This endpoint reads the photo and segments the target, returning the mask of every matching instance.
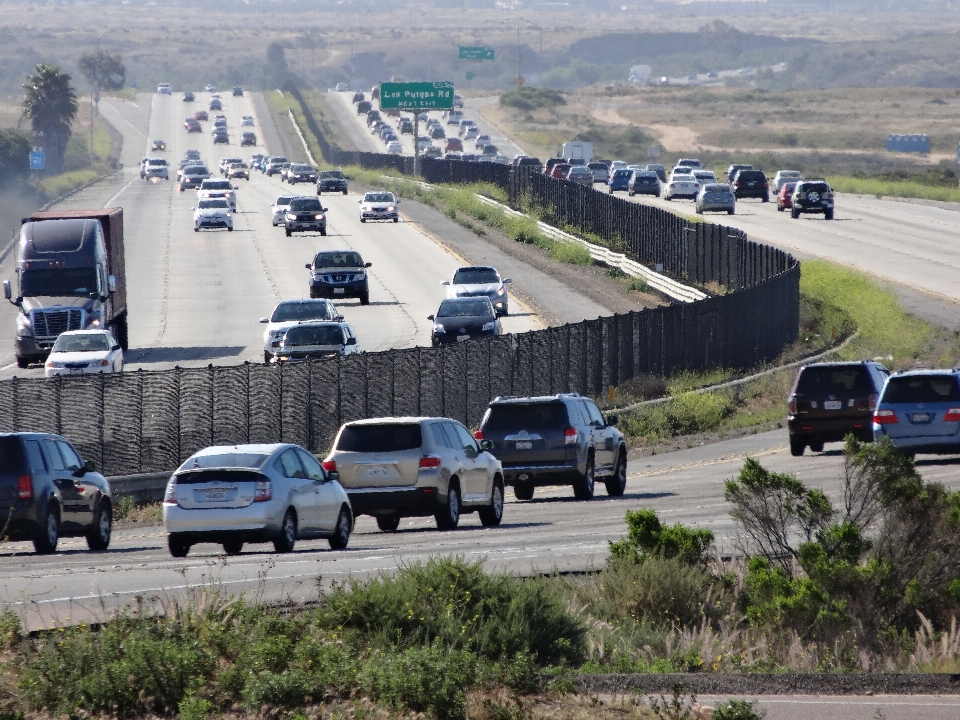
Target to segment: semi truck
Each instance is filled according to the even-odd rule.
[[[41,211],[23,219],[17,249],[17,294],[14,298],[10,280],[3,282],[5,298],[20,309],[16,322],[15,354],[18,367],[23,368],[45,360],[60,333],[70,330],[108,328],[125,351],[128,347],[128,327],[125,276],[122,208],[101,208],[88,210]]]
[[[557,156],[561,158],[566,162],[573,160],[578,162],[574,164],[586,165],[593,161],[592,146],[590,142],[580,141],[571,141],[563,144],[560,149]]]

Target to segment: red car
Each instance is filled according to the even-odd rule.
[[[445,146],[445,152],[463,152],[463,145],[462,141],[458,138],[447,138]]]
[[[572,166],[567,163],[558,163],[553,166],[549,174],[549,177],[557,179],[565,179],[567,176]]]
[[[796,187],[797,182],[788,182],[783,185],[777,196],[777,210],[782,212],[786,209],[792,209],[792,196]]]
[[[200,110],[194,114],[194,118],[198,121],[208,121],[208,112],[204,110]]]

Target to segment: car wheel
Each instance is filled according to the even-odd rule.
[[[93,523],[87,532],[86,538],[89,549],[95,551],[103,551],[107,549],[111,540],[112,528],[112,509],[109,500],[102,498],[94,515]]]
[[[439,510],[434,514],[438,529],[443,530],[454,530],[458,525],[460,517],[460,492],[456,479],[451,479],[447,495],[447,501],[443,508]]]
[[[291,237],[292,233],[291,230],[287,229],[285,229],[285,233],[286,237]]]
[[[777,211],[779,212],[783,212],[784,210],[784,209],[778,202]]]
[[[266,351],[264,351],[264,363],[269,364],[274,356],[272,354]]]
[[[517,499],[523,501],[528,501],[532,499],[534,495],[534,485],[530,482],[517,481],[514,485],[514,494]]]
[[[398,529],[401,519],[399,515],[391,515],[387,516],[376,516],[376,522],[379,529],[384,532],[394,532]]]
[[[288,553],[293,551],[297,535],[297,523],[293,511],[289,508],[284,515],[281,527],[281,534],[279,538],[275,539],[273,543],[276,552],[281,553]]]
[[[244,543],[241,541],[227,541],[222,544],[224,551],[227,555],[239,555],[242,551]]]
[[[322,228],[320,231],[321,236],[325,236],[327,235],[327,231],[326,228]]]
[[[504,495],[502,482],[498,476],[494,481],[491,496],[491,501],[489,505],[479,509],[478,514],[482,525],[486,527],[493,527],[498,526],[501,522],[503,513]]]
[[[366,219],[362,217],[361,216],[360,221],[361,223],[365,223],[366,221]]]
[[[732,208],[728,210],[728,215],[733,215],[735,214],[735,210]]]
[[[798,219],[799,217],[799,212],[795,209],[791,209],[791,218],[794,219]]]
[[[770,199],[768,195],[762,198],[762,202],[764,203],[768,203]]]
[[[60,524],[59,509],[55,503],[51,503],[48,507],[47,514],[41,519],[37,533],[33,539],[34,548],[37,554],[51,554],[55,552],[59,541]]]
[[[350,516],[346,508],[341,508],[340,512],[333,536],[330,537],[328,542],[332,550],[342,550],[347,547],[351,530]]]
[[[824,448],[824,442],[818,439],[809,443],[809,446],[812,452],[823,452]]]
[[[833,220],[834,215],[833,211],[826,211],[824,215],[825,220]]]
[[[799,457],[803,455],[806,447],[806,443],[802,440],[798,438],[790,438],[790,449],[791,455],[795,457]]]
[[[199,232],[199,228],[197,227],[195,227],[194,230],[195,232]]]
[[[573,486],[575,498],[579,500],[588,500],[593,498],[595,488],[594,465],[594,458],[591,453],[587,459],[584,471],[574,482]]]
[[[28,359],[20,357],[17,357],[16,360],[17,367],[21,369],[27,369],[30,363]]]
[[[348,190],[347,189],[343,189],[342,192],[343,195],[347,195],[348,194]]]
[[[232,227],[234,226],[230,226],[226,229],[230,232],[232,232],[234,228]]]
[[[179,538],[175,535],[170,535],[168,538],[168,548],[172,556],[178,558],[186,557],[190,548],[190,544]]]
[[[618,457],[613,477],[605,481],[605,485],[608,496],[619,497],[623,495],[625,491],[627,478],[627,460],[625,451],[621,450]]]

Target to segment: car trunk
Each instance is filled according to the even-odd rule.
[[[247,469],[205,468],[178,472],[175,477],[177,486],[177,504],[185,509],[240,508],[250,506],[253,502],[257,483],[270,483],[268,477],[256,471]]]
[[[412,486],[417,483],[422,452],[422,435],[419,423],[386,423],[375,424],[347,425],[339,434],[334,455],[340,477],[340,483],[347,489],[406,486]]]
[[[794,395],[797,405],[797,415],[803,421],[852,421],[869,419],[871,412],[871,394],[873,389],[865,368],[858,366],[852,367],[806,368],[800,378]]]
[[[960,434],[960,423],[953,421],[944,421],[945,412],[960,407],[960,390],[955,379],[949,376],[908,376],[891,378],[884,392],[882,404],[884,409],[895,409],[898,422],[884,425],[890,438],[927,438],[940,440]]]
[[[6,515],[11,508],[15,506],[18,500],[18,479],[21,475],[23,465],[21,455],[21,448],[20,443],[16,437],[0,437],[0,510]],[[6,517],[0,517],[0,528],[6,521]]]
[[[565,407],[561,402],[493,405],[483,427],[483,438],[493,443],[492,452],[505,466],[550,463],[555,463],[559,453],[566,454],[565,429],[570,426]]]

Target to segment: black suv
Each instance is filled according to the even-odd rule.
[[[815,452],[821,452],[825,442],[842,441],[850,432],[863,442],[873,442],[872,416],[889,372],[882,364],[871,361],[818,363],[801,367],[788,399],[788,426],[791,454],[800,457],[808,445]]]
[[[475,437],[491,442],[491,452],[501,461],[505,482],[514,486],[514,493],[519,500],[531,500],[536,486],[572,484],[576,499],[586,500],[593,497],[595,478],[602,478],[609,496],[620,496],[625,492],[627,457],[624,436],[615,426],[618,418],[612,415],[605,418],[593,401],[575,394],[562,394],[553,396],[519,398],[515,397],[499,397],[490,403]]]
[[[317,190],[317,195],[321,195],[324,192],[340,192],[344,195],[348,195],[348,181],[341,170],[325,170],[320,172],[316,182]]]
[[[325,214],[326,210],[321,204],[319,199],[312,197],[295,197],[291,201],[285,217],[285,236],[290,237],[294,232],[313,231],[319,232],[322,237],[327,235],[327,226]]]
[[[765,202],[769,202],[769,186],[768,181],[763,171],[754,169],[743,169],[737,171],[732,184],[737,199],[746,198],[758,198]]]
[[[803,213],[822,213],[825,220],[832,220],[834,216],[834,194],[830,187],[825,180],[805,180],[797,182],[792,198],[791,217],[796,220]]]
[[[329,298],[358,297],[361,305],[369,305],[369,289],[366,268],[371,267],[371,263],[363,261],[359,253],[353,250],[325,250],[317,253],[313,263],[305,266],[311,273],[309,282],[311,298],[325,297]]]
[[[35,433],[0,434],[0,512],[4,526],[3,535],[13,540],[32,540],[37,554],[55,553],[60,537],[85,536],[90,550],[105,550],[109,546],[112,527],[111,491],[107,480],[96,471],[92,461],[83,462],[69,441],[58,435]]]

